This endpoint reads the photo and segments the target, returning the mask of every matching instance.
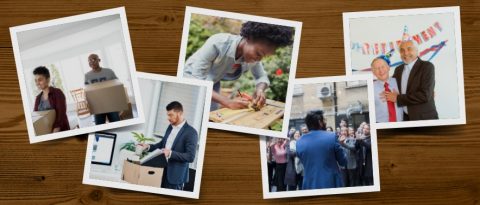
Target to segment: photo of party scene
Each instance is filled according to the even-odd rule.
[[[24,79],[19,80],[25,82],[26,89],[25,93],[28,97],[28,109],[31,113],[34,128],[36,136],[67,131],[138,118],[136,102],[132,82],[132,74],[135,70],[131,65],[128,59],[131,54],[127,49],[120,14],[110,15],[19,32],[16,34],[20,53]]]
[[[135,190],[142,190],[154,193],[167,194],[159,188],[191,192],[197,189],[195,193],[199,193],[199,176],[196,170],[201,169],[203,162],[199,163],[199,158],[204,156],[199,153],[200,147],[205,147],[206,127],[207,118],[202,117],[208,112],[205,103],[207,92],[212,86],[188,84],[144,78],[139,75],[139,83],[146,116],[148,120],[143,124],[120,128],[91,134],[89,138],[89,148],[91,152],[87,153],[87,164],[85,168],[86,175],[85,183],[95,185]]]
[[[368,90],[366,80],[358,81],[337,82],[314,84],[296,84],[294,93],[289,132],[287,139],[270,137],[266,137],[266,153],[268,173],[269,192],[276,192],[364,186],[370,186],[374,183],[372,152],[372,138],[370,130]]]
[[[212,100],[210,110],[210,121],[252,128],[282,131],[283,120],[289,77],[296,73],[291,71],[291,62],[295,31],[294,27],[244,20],[192,13],[189,25],[188,41],[186,49],[185,64],[183,68],[183,77],[214,81]]]
[[[460,98],[458,79],[463,79],[462,72],[463,68],[458,66],[457,47],[456,35],[460,35],[460,30],[456,31],[454,12],[428,13],[428,8],[417,14],[390,16],[379,15],[378,17],[353,18],[349,19],[350,34],[350,47],[352,71],[353,74],[372,74],[376,79],[374,83],[375,97],[376,121],[381,123],[446,119],[457,119],[461,117],[460,103],[464,100]],[[373,27],[382,29],[371,33]]]

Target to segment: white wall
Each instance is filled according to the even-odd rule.
[[[127,54],[119,15],[104,17],[40,29],[27,31],[18,34],[18,39],[20,46],[20,52],[28,93],[30,105],[33,111],[35,97],[40,91],[35,87],[33,72],[34,68],[42,65],[48,67],[52,76],[52,65],[58,69],[60,75],[58,80],[53,76],[52,80],[58,83],[61,79],[61,85],[56,85],[63,90],[67,98],[68,110],[74,110],[75,109],[70,92],[72,90],[84,87],[84,74],[92,69],[88,66],[88,56],[93,53],[98,54],[101,60],[101,67],[111,68],[127,88],[129,96],[133,96],[132,87],[127,58]],[[133,97],[130,97],[132,103],[135,103]]]
[[[419,45],[419,51],[423,50],[441,42],[441,41],[448,40],[446,45],[431,62],[435,65],[435,78],[436,82],[435,89],[435,101],[440,119],[459,118],[459,107],[456,60],[455,35],[461,35],[454,32],[454,20],[452,12],[443,14],[432,14],[404,16],[365,18],[350,19],[350,37],[351,43],[357,42],[378,43],[399,40],[402,38],[403,31],[405,24],[408,28],[410,35],[417,34],[431,26],[436,22],[439,22],[442,28],[442,32],[436,32],[437,36]],[[369,68],[371,62],[377,55],[373,54],[367,55],[351,50],[351,57],[352,69],[360,69]],[[400,55],[397,49],[391,59],[392,63],[400,61]],[[427,60],[431,55],[431,52],[421,59]],[[363,74],[366,72],[354,72],[354,74]],[[395,69],[391,68],[391,76]]]

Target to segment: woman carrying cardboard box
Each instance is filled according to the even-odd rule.
[[[37,88],[41,90],[40,94],[37,95],[35,100],[34,111],[43,111],[50,110],[54,109],[56,114],[55,119],[53,125],[51,129],[52,132],[58,132],[68,130],[70,130],[68,119],[66,113],[66,99],[61,89],[50,86],[50,73],[48,69],[44,66],[40,66],[34,69],[33,73],[35,77],[35,81]]]

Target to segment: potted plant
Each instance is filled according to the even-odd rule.
[[[137,148],[137,145],[140,144],[147,142],[153,142],[155,141],[154,138],[149,138],[145,137],[143,133],[132,132],[133,136],[135,139],[135,141],[131,141],[124,144],[122,146],[120,149],[121,151],[123,150],[127,150],[133,153],[134,153],[142,158],[144,155],[145,154],[138,150],[142,150],[139,148]]]

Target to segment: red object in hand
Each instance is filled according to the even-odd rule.
[[[238,91],[239,97],[240,97],[249,101],[252,101],[253,99],[251,96],[245,93],[240,93],[242,92]]]
[[[275,72],[277,76],[281,76],[283,73],[282,69],[281,68],[277,68],[277,70]]]

